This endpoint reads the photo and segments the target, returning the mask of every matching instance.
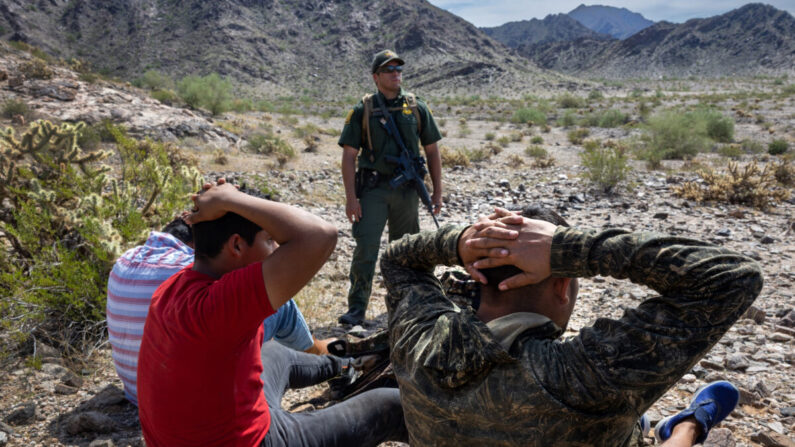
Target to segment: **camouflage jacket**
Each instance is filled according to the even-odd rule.
[[[521,333],[506,351],[471,308],[461,308],[447,299],[433,273],[434,265],[460,265],[456,243],[464,228],[448,226],[436,231],[406,236],[390,245],[381,259],[381,269],[387,288],[391,359],[398,381],[412,445],[482,446],[486,445],[561,446],[625,446],[638,442],[636,420],[719,340],[752,303],[762,288],[761,269],[754,261],[737,253],[696,240],[613,229],[598,231],[559,227],[553,238],[551,263],[553,277],[610,276],[644,284],[660,294],[625,312],[620,320],[601,318],[569,340],[558,340],[559,331],[538,328]]]

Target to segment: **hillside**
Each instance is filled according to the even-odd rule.
[[[639,32],[624,40],[606,41],[583,38],[574,41],[524,46],[518,50],[542,67],[578,76],[613,78],[646,78],[704,76],[709,77],[788,74],[795,72],[795,18],[787,12],[762,4],[750,4],[725,14],[705,19],[692,19],[683,24],[660,22]]]
[[[609,6],[597,5],[587,6],[582,4],[568,13],[568,16],[574,19],[589,29],[598,33],[607,34],[619,39],[624,39],[654,24],[654,22],[645,18],[641,14],[630,11],[625,8],[618,8]]]
[[[81,0],[38,2],[34,5],[25,0],[9,0],[0,5],[0,30],[4,39],[24,41],[62,58],[78,57],[87,60],[98,71],[132,80],[148,69],[156,69],[177,77],[215,72],[237,79],[255,91],[291,94],[303,94],[337,92],[358,93],[362,87],[371,85],[367,68],[373,53],[385,47],[393,48],[410,63],[404,78],[408,86],[445,89],[452,77],[460,85],[489,89],[496,85],[531,85],[546,76],[531,63],[506,48],[469,23],[422,0],[357,0],[285,2],[270,0],[254,2],[243,0],[200,1],[136,0],[112,0],[104,2]]]

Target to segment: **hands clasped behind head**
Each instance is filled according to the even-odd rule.
[[[552,237],[557,226],[549,222],[525,218],[507,210],[496,208],[494,214],[479,221],[470,228],[470,233],[464,243],[465,251],[471,258],[474,254],[478,259],[469,264],[462,254],[466,270],[476,279],[485,283],[485,276],[478,270],[513,264],[524,272],[507,279],[498,285],[501,290],[506,290],[540,282],[550,276],[550,263]]]
[[[215,182],[209,182],[204,184],[202,188],[198,193],[191,196],[191,199],[194,203],[194,207],[191,212],[183,216],[184,220],[191,225],[204,221],[214,220],[221,217],[228,211],[225,206],[232,194],[238,193],[237,186],[227,183],[224,178],[220,178]]]

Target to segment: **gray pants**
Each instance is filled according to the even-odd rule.
[[[268,403],[271,419],[270,428],[262,442],[261,447],[302,446],[375,446],[386,441],[408,442],[408,434],[405,426],[398,388],[381,388],[369,391],[343,402],[321,410],[296,413],[287,412],[281,408],[281,400],[287,388],[300,388],[320,383],[338,375],[342,365],[342,359],[332,356],[318,356],[292,350],[272,341],[263,344],[261,352],[263,371],[264,392]]]

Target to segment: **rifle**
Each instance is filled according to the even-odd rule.
[[[414,188],[422,202],[427,208],[438,230],[439,224],[434,214],[430,197],[423,180],[427,172],[425,159],[420,155],[414,156],[405,145],[393,118],[392,114],[388,111],[384,101],[376,94],[382,115],[380,122],[384,127],[388,135],[394,138],[402,152],[398,157],[386,155],[384,159],[388,162],[397,164],[396,174],[389,183],[392,188],[399,188],[403,183],[412,182]]]

